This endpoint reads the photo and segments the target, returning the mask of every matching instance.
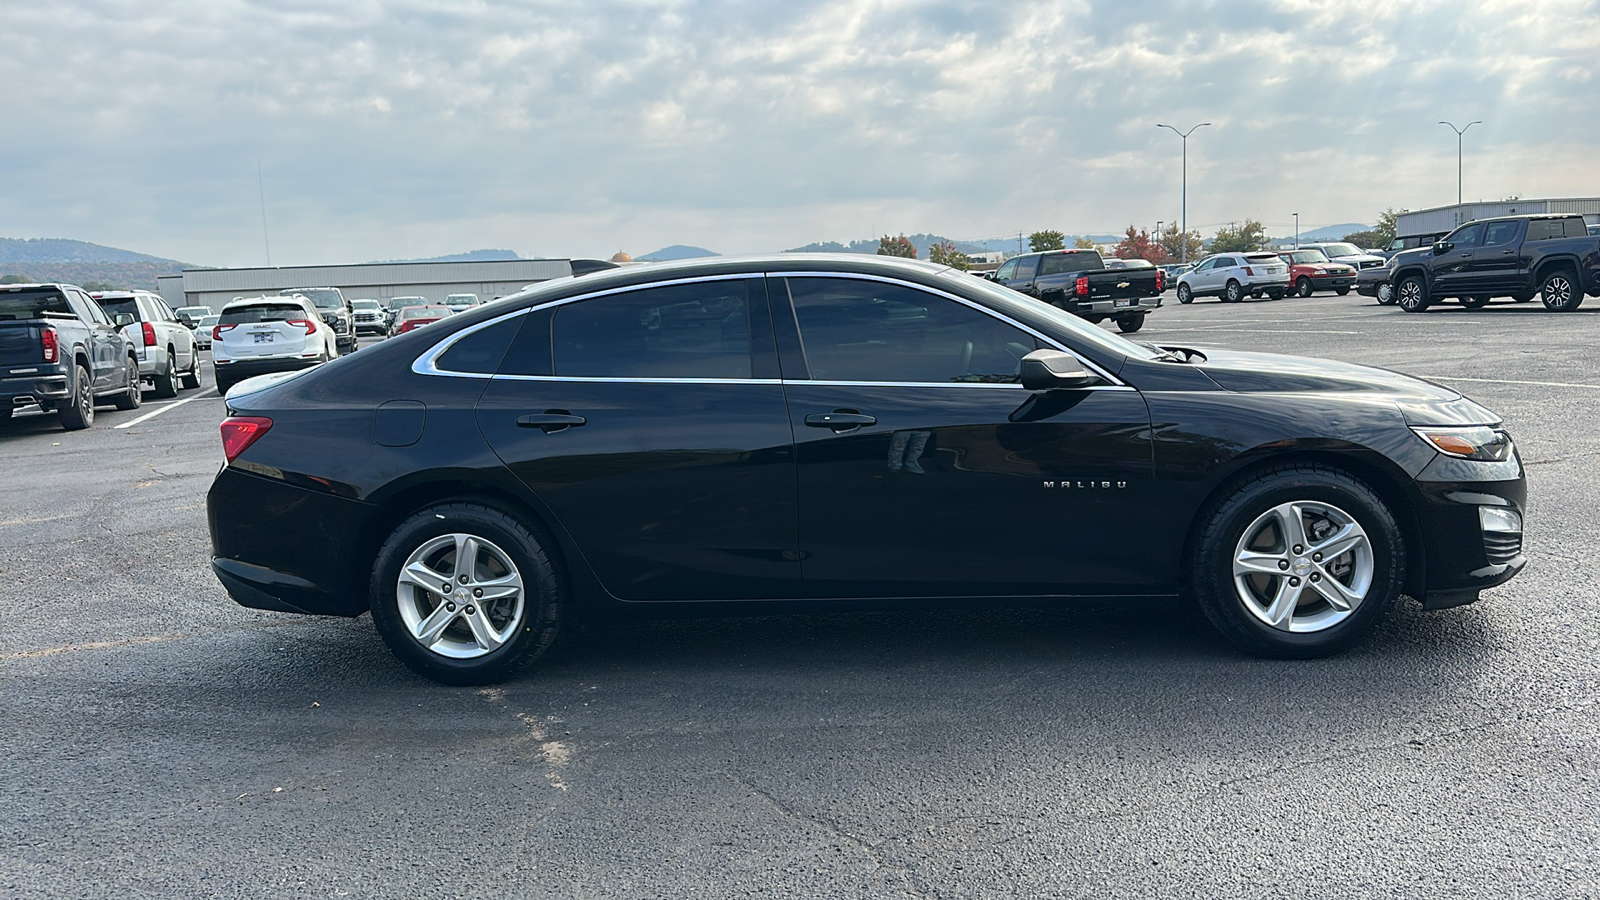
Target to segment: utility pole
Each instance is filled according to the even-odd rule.
[[[1166,128],[1177,134],[1182,138],[1183,146],[1181,213],[1182,228],[1183,232],[1181,247],[1181,262],[1187,264],[1187,243],[1188,235],[1186,209],[1187,155],[1187,137],[1200,127],[1204,127],[1212,124],[1207,122],[1195,125],[1186,132],[1181,131],[1173,126],[1157,123],[1157,127]]]
[[[1294,248],[1298,250],[1300,246],[1299,213],[1293,213],[1294,219]]]
[[[1463,203],[1462,185],[1462,136],[1473,124],[1482,124],[1481,120],[1476,120],[1459,129],[1452,122],[1441,121],[1437,124],[1445,124],[1457,133],[1458,139],[1458,196],[1457,207]]]
[[[262,177],[261,165],[258,158],[258,188],[260,193],[264,243],[267,267],[271,267],[270,245],[264,196],[264,181]]]

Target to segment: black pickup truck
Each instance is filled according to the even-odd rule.
[[[1024,254],[1008,260],[994,273],[992,280],[1073,313],[1096,324],[1111,318],[1123,333],[1136,332],[1143,326],[1146,315],[1161,306],[1160,295],[1165,287],[1165,276],[1161,270],[1142,260],[1106,260],[1094,249],[1071,249]]]
[[[1428,247],[1404,251],[1392,258],[1390,281],[1397,304],[1407,312],[1421,312],[1437,301],[1452,297],[1468,308],[1482,307],[1495,297],[1508,297],[1523,303],[1539,296],[1548,310],[1562,312],[1578,309],[1585,295],[1600,296],[1600,238],[1587,235],[1583,217],[1578,215],[1523,215],[1480,220],[1463,225]]]
[[[56,411],[64,429],[83,429],[93,423],[95,403],[112,402],[120,409],[137,409],[142,397],[136,352],[98,304],[77,286],[61,284],[0,285],[0,419],[9,418],[15,408],[36,403],[47,412]]]

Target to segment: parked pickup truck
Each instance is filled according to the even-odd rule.
[[[1165,276],[1161,270],[1142,260],[1117,260],[1118,268],[1110,268],[1098,251],[1090,249],[1072,249],[1023,254],[1007,261],[993,274],[994,281],[1049,303],[1095,323],[1112,318],[1123,333],[1137,332],[1143,325],[1146,314],[1161,306],[1160,295],[1165,287]]]
[[[1578,309],[1585,295],[1600,296],[1600,238],[1588,235],[1581,215],[1522,215],[1480,220],[1459,227],[1429,247],[1404,251],[1393,257],[1390,279],[1398,306],[1408,312],[1421,312],[1437,301],[1452,297],[1468,308],[1479,308],[1495,297],[1510,297],[1522,303],[1539,296],[1548,310],[1562,312]]]
[[[135,409],[141,404],[141,384],[136,353],[98,304],[77,286],[61,284],[0,285],[0,419],[9,418],[15,408],[35,403],[45,410],[58,412],[62,426],[70,431],[92,425],[96,402],[114,402],[119,409]]]

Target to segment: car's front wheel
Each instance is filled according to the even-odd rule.
[[[1180,304],[1189,304],[1193,302],[1194,296],[1192,290],[1188,284],[1180,284],[1177,289],[1177,298]]]
[[[448,684],[483,684],[503,680],[540,655],[556,637],[561,617],[564,590],[545,542],[518,519],[502,511],[476,503],[456,502],[430,506],[410,516],[395,529],[379,552],[372,579],[370,600],[374,623],[387,645],[404,664],[425,677]]]
[[[1424,310],[1431,304],[1424,281],[1420,276],[1412,275],[1401,281],[1396,290],[1397,303],[1402,310],[1408,312],[1420,312]]]
[[[1375,298],[1379,305],[1392,305],[1395,301],[1395,297],[1392,285],[1386,283],[1382,283],[1377,287]]]
[[[1223,298],[1224,302],[1230,302],[1235,303],[1242,302],[1244,294],[1242,286],[1237,281],[1230,281],[1226,284]]]
[[[1312,284],[1309,278],[1303,276],[1296,280],[1296,293],[1302,298],[1307,298],[1312,296],[1313,290]]]
[[[1406,554],[1399,529],[1388,506],[1365,484],[1341,470],[1313,464],[1285,464],[1250,476],[1202,513],[1193,551],[1192,578],[1196,597],[1209,620],[1232,643],[1251,654],[1284,658],[1311,658],[1340,652],[1359,640],[1381,620],[1402,590]]]

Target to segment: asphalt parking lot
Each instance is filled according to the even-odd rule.
[[[1599,563],[1591,551],[1599,525],[1600,300],[1568,315],[1510,303],[1409,315],[1358,296],[1179,306],[1170,298],[1135,338],[1152,342],[1298,353],[1384,366],[1450,384],[1505,416],[1529,468],[1528,571],[1474,606],[1431,614],[1404,603],[1374,638],[1341,658],[1276,663],[1240,657],[1188,603],[1084,604],[1068,608],[591,624],[568,632],[540,665],[517,681],[489,689],[444,688],[409,674],[383,647],[368,620],[314,620],[238,608],[211,575],[203,496],[220,462],[221,400],[210,386],[127,413],[102,409],[91,431],[67,433],[41,414],[0,423],[6,477],[0,513],[0,572],[8,585],[0,640],[0,896],[705,897],[1594,896],[1600,889]]]

